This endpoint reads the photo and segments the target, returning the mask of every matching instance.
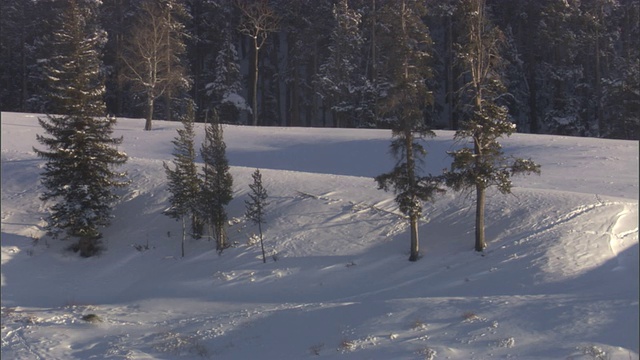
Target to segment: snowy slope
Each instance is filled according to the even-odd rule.
[[[41,161],[34,156],[35,135],[42,132],[35,114],[2,113],[2,359],[479,359],[638,359],[638,142],[519,134],[504,140],[506,153],[532,158],[542,165],[542,175],[515,179],[514,195],[489,194],[487,207],[487,250],[483,255],[473,251],[473,198],[450,192],[425,207],[425,218],[420,227],[422,259],[414,264],[407,261],[409,249],[408,228],[393,201],[393,195],[378,190],[372,178],[394,166],[387,152],[391,133],[379,130],[225,127],[225,140],[234,178],[235,198],[229,206],[229,235],[236,245],[219,256],[212,241],[188,240],[186,258],[180,258],[180,224],[161,214],[168,204],[162,161],[170,161],[177,123],[155,121],[153,131],[144,132],[142,119],[119,119],[115,134],[125,136],[121,148],[131,156],[126,168],[132,183],[114,209],[115,221],[104,233],[108,250],[98,258],[82,259],[63,250],[67,244],[42,237],[44,206],[38,199]],[[259,246],[249,241],[256,228],[242,217],[250,175],[260,167],[271,201],[265,234],[269,261],[263,265]],[[429,143],[424,172],[438,173],[449,164],[446,152],[456,147],[450,131],[440,131]],[[91,313],[102,319],[94,324],[81,319]],[[196,124],[199,145],[203,137],[202,124]],[[148,244],[149,250],[135,250]]]

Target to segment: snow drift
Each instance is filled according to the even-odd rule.
[[[415,263],[407,262],[409,247],[408,225],[395,206],[392,194],[377,190],[373,177],[392,168],[394,161],[387,152],[391,133],[382,130],[225,127],[225,141],[234,179],[235,198],[228,208],[230,241],[236,244],[219,256],[212,240],[188,240],[185,258],[180,258],[180,224],[161,214],[168,205],[163,161],[170,161],[177,123],[156,121],[152,131],[143,131],[144,119],[119,119],[114,136],[124,136],[122,148],[131,158],[125,167],[132,182],[114,209],[114,224],[103,232],[107,250],[99,257],[83,259],[65,250],[67,243],[45,237],[42,230],[45,205],[39,201],[41,162],[33,151],[40,128],[35,114],[2,113],[2,357],[12,359],[261,359],[479,359],[502,358],[533,359],[638,359],[638,142],[517,134],[503,141],[507,154],[530,158],[542,165],[542,175],[515,179],[514,195],[487,194],[487,250],[481,254],[473,251],[473,198],[452,191],[426,206],[420,228],[422,259]],[[242,216],[254,168],[261,168],[270,203],[264,235],[269,261],[264,265],[259,245],[252,238],[257,229]],[[437,131],[437,137],[427,142],[428,156],[421,171],[437,174],[450,163],[446,152],[457,146],[450,131]],[[196,124],[198,149],[203,137],[202,124]]]

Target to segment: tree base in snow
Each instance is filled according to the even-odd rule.
[[[84,237],[79,239],[77,243],[71,245],[70,249],[74,252],[79,252],[81,257],[85,257],[86,258],[91,257],[97,255],[101,252],[102,248],[100,244],[99,238]]]

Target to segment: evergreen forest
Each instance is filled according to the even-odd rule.
[[[151,119],[179,121],[193,104],[195,122],[209,122],[215,110],[221,123],[275,126],[394,128],[388,107],[392,87],[403,78],[395,61],[402,45],[397,43],[400,26],[423,34],[407,36],[407,47],[420,50],[421,86],[425,87],[420,116],[429,128],[458,130],[471,116],[468,86],[472,78],[466,67],[473,61],[469,41],[475,0],[433,0],[411,1],[373,0],[75,0],[78,5],[96,10],[95,16],[85,17],[97,23],[85,25],[100,52],[100,71],[105,80],[106,115],[146,118],[145,129],[151,130]],[[495,51],[490,60],[500,72],[501,88],[490,99],[506,110],[516,132],[627,139],[640,139],[640,3],[634,0],[486,0],[486,26],[491,28]],[[29,112],[66,115],[58,100],[61,83],[51,73],[61,54],[56,34],[69,0],[1,0],[0,46],[0,107],[2,111]],[[396,22],[398,11],[410,11],[413,24]]]

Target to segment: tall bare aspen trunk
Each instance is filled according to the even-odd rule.
[[[257,96],[258,86],[259,64],[259,52],[260,46],[259,48],[257,37],[254,37],[254,71],[253,86],[252,109],[253,114],[252,123],[253,127],[258,125],[258,113]]]
[[[147,117],[145,122],[145,126],[144,130],[148,131],[152,129],[152,120],[153,116],[154,100],[153,96],[150,92],[147,96],[148,96],[147,101]]]

